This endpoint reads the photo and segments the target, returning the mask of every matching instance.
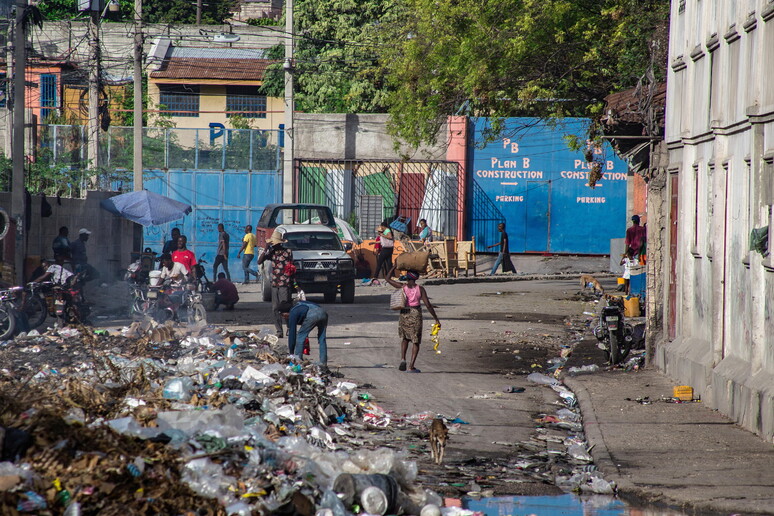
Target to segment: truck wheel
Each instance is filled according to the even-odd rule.
[[[355,297],[355,284],[354,280],[349,280],[341,284],[341,299],[342,303],[346,304],[350,304],[354,303]]]
[[[336,288],[332,287],[327,290],[323,293],[324,297],[324,302],[327,303],[335,303],[337,292]]]
[[[262,299],[265,302],[271,302],[271,280],[268,274],[263,273],[262,278],[261,277]]]

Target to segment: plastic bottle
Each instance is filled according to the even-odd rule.
[[[440,508],[436,505],[432,504],[426,504],[422,509],[419,516],[441,516],[441,512]]]

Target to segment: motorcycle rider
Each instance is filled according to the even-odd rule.
[[[171,286],[176,289],[182,288],[187,281],[187,274],[188,272],[184,264],[180,262],[173,261],[171,254],[163,254],[160,259],[162,264],[161,275],[161,279],[168,280]]]
[[[65,253],[60,253],[55,256],[54,263],[50,263],[46,269],[46,272],[37,278],[32,280],[32,282],[37,283],[49,280],[50,279],[55,284],[63,286],[67,284],[69,279],[77,276],[68,270],[64,268],[64,263],[69,257],[69,255]]]

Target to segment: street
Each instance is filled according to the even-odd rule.
[[[540,414],[556,412],[558,396],[551,390],[526,381],[527,373],[545,371],[548,360],[559,355],[560,346],[569,344],[576,338],[584,304],[577,300],[577,279],[570,277],[553,280],[493,282],[426,286],[427,291],[441,321],[440,354],[436,354],[428,336],[432,320],[425,310],[423,342],[417,361],[421,374],[399,372],[400,342],[397,332],[398,313],[389,309],[390,286],[357,286],[355,305],[329,304],[323,305],[329,313],[328,350],[330,368],[343,374],[345,379],[374,386],[369,389],[378,404],[398,415],[424,413],[441,414],[451,419],[457,417],[469,424],[459,425],[459,433],[453,434],[447,448],[446,465],[457,465],[477,459],[482,473],[494,468],[488,459],[507,465],[518,457],[514,444],[528,439],[536,431],[534,419]],[[246,293],[236,311],[211,313],[209,321],[253,329],[255,324],[270,324],[270,304],[254,302],[256,286],[240,287]],[[492,482],[495,493],[530,494],[560,491],[542,481],[530,482],[522,478],[518,483],[507,483],[508,474]],[[433,468],[428,451],[417,457],[431,472],[430,483],[460,474],[456,469]],[[317,359],[316,339],[311,338],[311,360]],[[525,388],[523,393],[503,393],[508,386]],[[466,494],[469,485],[451,492],[457,495]],[[309,295],[309,301],[322,303],[322,296]],[[418,443],[424,447],[428,442],[423,434]]]

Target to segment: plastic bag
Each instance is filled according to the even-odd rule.
[[[394,290],[390,297],[390,310],[402,310],[406,305],[406,297],[403,288]]]

